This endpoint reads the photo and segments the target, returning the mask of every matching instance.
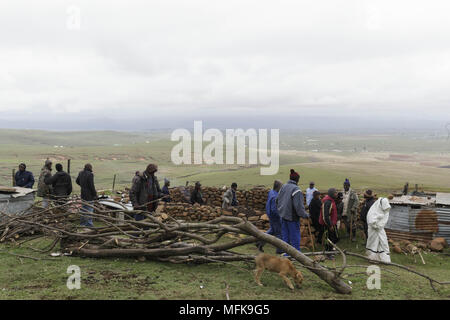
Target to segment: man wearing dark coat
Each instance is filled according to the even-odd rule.
[[[93,169],[91,164],[86,164],[83,171],[80,172],[75,182],[81,187],[81,198],[86,202],[91,202],[97,199],[97,192],[95,188],[94,182],[94,178]],[[88,215],[82,215],[80,224],[87,227],[93,227],[92,218]],[[82,206],[82,211],[87,212],[93,212],[94,208],[87,203]]]
[[[372,190],[367,190],[364,194],[364,204],[361,210],[360,215],[360,219],[363,223],[365,236],[366,236],[366,240],[368,237],[368,229],[367,218],[367,214],[372,206],[376,201],[375,197]]]
[[[19,170],[15,175],[15,186],[19,187],[28,188],[32,189],[35,182],[35,180],[33,175],[30,171],[26,171],[26,165],[22,162],[19,166]]]
[[[67,198],[72,192],[72,180],[69,174],[63,171],[63,165],[59,163],[55,165],[57,171],[48,181],[52,186],[52,197],[57,200],[61,203],[64,203]]]
[[[204,202],[201,191],[201,186],[200,182],[196,182],[194,189],[191,194],[190,200],[191,204],[193,204],[197,203],[203,206]]]
[[[158,206],[158,199],[161,199],[162,194],[158,179],[155,175],[158,169],[157,165],[153,164],[149,164],[144,172],[139,174],[134,177],[132,186],[130,192],[130,200],[132,203],[134,209],[144,211],[151,212],[155,212]],[[146,218],[143,214],[136,214],[135,217],[136,221],[140,221]]]

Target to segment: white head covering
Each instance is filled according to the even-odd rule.
[[[391,207],[391,206],[388,199],[386,198],[379,198],[373,205],[370,209],[367,215],[367,221],[368,225],[376,229],[383,229],[386,224],[389,218],[389,214]]]

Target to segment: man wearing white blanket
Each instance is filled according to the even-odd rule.
[[[380,198],[373,204],[367,215],[368,233],[368,238],[366,248],[368,257],[373,260],[391,263],[388,240],[384,228],[389,218],[389,214],[391,207],[388,198]]]

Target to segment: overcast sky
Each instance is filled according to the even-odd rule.
[[[329,1],[273,0],[188,0],[104,0],[69,1],[61,0],[1,0],[0,5],[0,120],[22,121],[58,120],[68,125],[84,117],[132,121],[190,118],[256,116],[269,118],[312,115],[343,116],[386,118],[433,119],[445,123],[450,121],[450,2],[445,0],[422,1],[368,0]]]

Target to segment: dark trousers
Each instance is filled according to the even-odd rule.
[[[334,244],[337,244],[339,240],[339,239],[336,226],[332,226],[334,227],[328,228],[327,232],[327,236],[330,241]],[[327,242],[326,241],[325,247],[326,251],[333,251],[333,246]]]

